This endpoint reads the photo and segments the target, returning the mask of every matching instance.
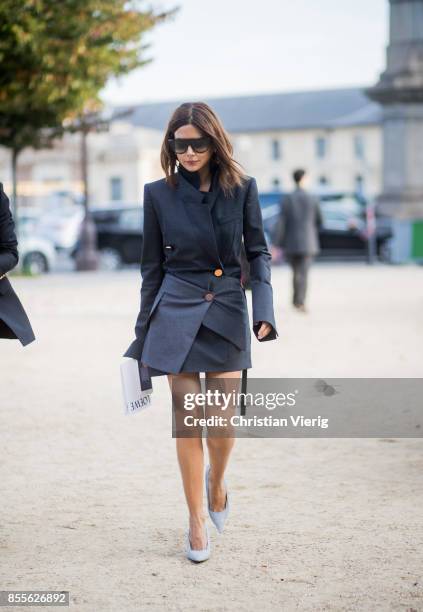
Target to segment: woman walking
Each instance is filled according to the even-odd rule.
[[[34,334],[30,323],[26,313],[6,274],[13,269],[18,263],[18,244],[15,232],[14,222],[10,211],[9,200],[4,191],[2,183],[0,183],[0,338],[15,339],[19,339],[22,345],[25,346],[35,340]]]
[[[204,479],[204,460],[201,427],[195,426],[189,434],[182,424],[188,412],[184,410],[183,399],[187,393],[201,393],[200,373],[205,372],[207,388],[226,389],[251,367],[251,337],[245,291],[241,283],[241,257],[242,239],[250,266],[253,314],[253,331],[258,341],[273,340],[278,336],[274,318],[270,258],[264,234],[256,180],[244,174],[232,156],[233,148],[220,120],[206,103],[184,103],[174,111],[166,130],[161,150],[161,164],[166,177],[146,185],[144,189],[144,237],[141,268],[141,305],[135,328],[136,338],[124,354],[148,365],[151,376],[168,375],[177,425],[176,448],[189,514],[189,529],[187,533],[187,557],[193,561],[203,561],[210,557],[210,539],[203,511],[203,488],[205,483],[209,516],[220,533],[229,512],[229,498],[224,476],[235,438],[226,435],[207,436],[209,460]]]

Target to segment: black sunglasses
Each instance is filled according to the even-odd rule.
[[[192,148],[196,153],[205,153],[209,148],[211,144],[211,139],[208,135],[203,137],[197,138],[188,139],[190,138],[168,138],[169,145],[173,152],[177,154],[182,154],[186,152],[190,144]]]

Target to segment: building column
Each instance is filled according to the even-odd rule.
[[[366,91],[368,96],[383,106],[383,190],[378,199],[378,209],[381,213],[390,215],[395,219],[423,219],[423,0],[390,0],[390,37],[387,49],[387,65],[377,84]]]

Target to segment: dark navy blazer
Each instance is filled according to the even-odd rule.
[[[250,264],[253,316],[253,330],[256,338],[262,321],[270,322],[273,329],[261,341],[275,340],[278,335],[274,316],[271,280],[271,259],[264,233],[256,180],[248,176],[242,186],[235,187],[232,197],[227,198],[218,185],[218,171],[213,174],[212,189],[207,202],[203,201],[204,195],[193,182],[186,179],[183,172],[176,173],[177,187],[173,188],[163,179],[144,185],[144,237],[141,267],[142,280],[140,309],[135,328],[135,339],[124,355],[144,362],[160,370],[176,373],[180,370],[201,324],[220,334],[241,349],[246,349],[250,339],[248,313],[245,291],[241,284],[241,264],[240,257],[243,239],[247,258]]]
[[[34,334],[30,323],[23,307],[12,287],[10,282],[5,274],[15,267],[18,262],[18,258],[17,241],[14,229],[14,222],[10,211],[9,200],[4,192],[2,183],[0,183],[0,278],[0,312],[0,338],[19,339],[22,345],[26,345],[35,340]]]

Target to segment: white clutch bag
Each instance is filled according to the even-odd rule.
[[[124,412],[126,415],[135,413],[145,409],[152,405],[152,391],[153,393],[151,378],[148,367],[142,364],[138,360],[131,358],[125,358],[121,363],[120,367],[122,387],[124,402]]]

